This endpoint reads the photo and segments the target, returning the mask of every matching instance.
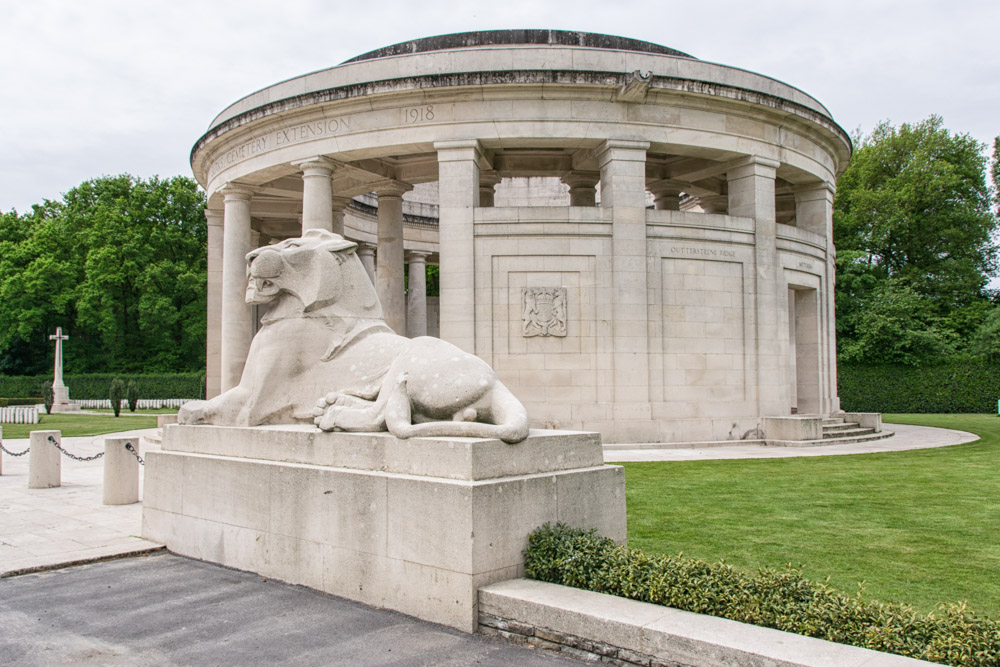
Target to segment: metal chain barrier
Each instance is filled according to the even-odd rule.
[[[54,445],[58,450],[71,459],[82,462],[92,461],[100,458],[104,456],[104,452],[99,452],[98,454],[88,457],[82,457],[74,455],[62,447],[52,436],[48,436],[48,441]]]
[[[23,456],[29,453],[30,447],[19,453],[12,452],[6,449],[3,445],[3,441],[0,439],[0,451],[1,451],[13,457],[18,457]]]
[[[140,466],[144,466],[144,460],[133,447],[132,442],[125,442],[125,449],[131,453],[136,459],[139,462]]]

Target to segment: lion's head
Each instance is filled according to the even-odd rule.
[[[355,252],[357,244],[326,230],[312,229],[305,232],[302,237],[290,239],[254,250],[246,255],[248,283],[245,302],[253,305],[272,304],[272,309],[290,296],[300,303],[294,310],[306,313],[337,304],[339,309],[352,316],[381,317],[381,309],[373,287]]]

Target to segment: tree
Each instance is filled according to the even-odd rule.
[[[45,334],[61,325],[72,335],[72,344],[66,347],[66,368],[71,372],[109,371],[124,372],[193,371],[203,366],[206,318],[206,224],[203,214],[205,199],[194,180],[182,177],[143,180],[123,175],[90,180],[64,194],[62,201],[37,204],[29,214],[8,213],[0,217],[0,373],[19,374],[45,373],[51,356]]]
[[[838,250],[837,319],[838,336],[845,359],[869,362],[902,361],[917,363],[966,347],[966,342],[992,307],[988,298],[987,281],[998,269],[998,255],[994,239],[999,224],[986,178],[987,160],[983,146],[969,135],[954,135],[942,126],[942,118],[934,116],[914,125],[904,124],[897,128],[883,122],[868,136],[855,138],[856,149],[850,165],[840,179],[834,207],[834,238]],[[876,331],[887,331],[910,332],[891,346],[871,344]],[[876,326],[877,313],[888,317],[890,310],[895,325]]]

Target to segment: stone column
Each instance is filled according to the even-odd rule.
[[[596,202],[596,185],[601,179],[601,173],[592,171],[583,171],[577,170],[568,172],[561,177],[561,181],[565,184],[569,186],[570,206],[595,206]]]
[[[654,206],[656,210],[671,210],[675,211],[680,210],[680,200],[681,188],[670,183],[661,181],[661,182],[650,184],[649,189],[654,197]]]
[[[245,256],[252,250],[250,208],[252,189],[238,184],[227,184],[221,191],[224,195],[223,251],[221,321],[221,372],[220,391],[224,392],[239,384],[252,338],[251,310],[244,300],[247,285]]]
[[[292,163],[303,172],[303,199],[302,232],[316,228],[333,232],[332,184],[333,162],[323,157],[315,157],[299,162]]]
[[[479,141],[465,140],[435,142],[434,146],[438,153],[439,179],[439,244],[440,266],[440,336],[469,353],[475,353],[475,281],[474,208],[479,205],[480,187],[480,162],[483,157]]]
[[[375,284],[375,246],[368,243],[359,242],[358,247],[356,251],[373,285]]]
[[[790,414],[791,392],[788,383],[788,331],[779,315],[787,309],[788,297],[777,256],[776,239],[775,178],[779,162],[758,156],[750,156],[744,160],[737,162],[727,171],[729,215],[753,218],[755,223],[755,309],[753,314],[756,326],[756,381],[750,384],[756,387],[759,416],[784,416]]]
[[[403,193],[413,188],[409,184],[391,182],[380,186],[374,191],[378,196],[377,224],[378,228],[378,250],[376,258],[376,268],[375,284],[387,325],[402,336],[406,334],[406,307],[405,296],[402,197]]]
[[[411,338],[427,335],[427,312],[426,259],[432,253],[420,251],[411,251],[406,254],[408,265],[407,312],[406,323],[406,335]]]
[[[833,242],[833,202],[835,191],[833,183],[821,183],[798,186],[794,189],[796,209],[796,226],[822,236],[826,239],[826,265],[819,298],[821,317],[821,351],[823,376],[820,380],[820,411],[827,415],[841,410],[837,387],[837,374],[834,287],[836,269]]]
[[[612,210],[613,275],[612,280],[614,297],[612,306],[614,419],[621,422],[651,419],[649,388],[646,224],[645,197],[645,162],[649,142],[608,139],[600,148],[597,156],[601,169],[601,206]]]
[[[337,234],[344,236],[344,226],[345,210],[353,200],[349,197],[344,197],[334,196],[332,199],[332,231]]]
[[[205,208],[207,224],[207,315],[206,350],[206,398],[213,398],[221,392],[221,318],[223,271],[223,211]]]
[[[501,180],[499,175],[494,171],[481,171],[480,176],[480,192],[479,207],[494,207],[495,190],[496,186]]]
[[[697,203],[705,213],[727,214],[734,215],[729,209],[731,199],[728,194],[719,194],[721,195],[701,196],[697,197]]]

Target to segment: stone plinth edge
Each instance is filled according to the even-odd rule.
[[[501,637],[519,643],[562,652],[590,661],[617,660],[616,664],[653,665],[697,665],[701,667],[719,667],[737,665],[766,665],[776,667],[900,667],[933,664],[927,662],[770,629],[593,592],[524,579],[516,579],[486,586],[479,590],[479,631],[483,634]]]
[[[529,533],[545,523],[562,523],[596,531],[621,543],[626,539],[624,470],[619,466],[575,465],[602,455],[599,439],[592,434],[533,432],[524,449],[485,439],[430,439],[399,441],[387,434],[324,433],[310,429],[185,427],[167,425],[162,450],[147,453],[144,478],[142,535],[179,554],[252,572],[472,632],[478,627],[477,590],[484,586],[523,575],[523,555]],[[511,473],[511,466],[531,472]]]
[[[324,432],[313,426],[295,425],[243,427],[168,425],[164,428],[163,451],[171,451],[386,472],[452,479],[479,480],[526,474],[534,474],[598,466],[604,463],[600,434],[533,429],[526,440],[512,445],[495,439],[461,438],[415,438],[401,440],[387,433],[358,433]]]

